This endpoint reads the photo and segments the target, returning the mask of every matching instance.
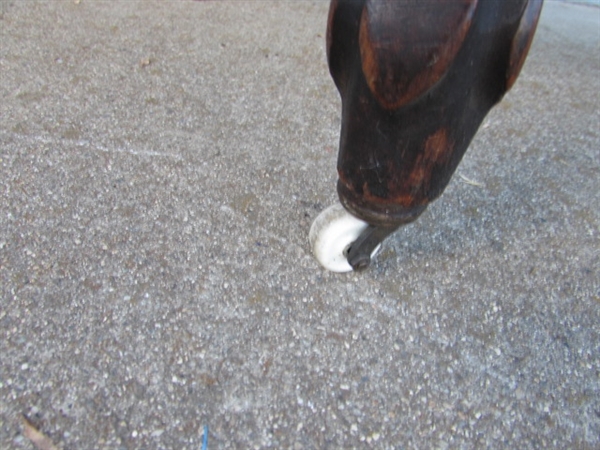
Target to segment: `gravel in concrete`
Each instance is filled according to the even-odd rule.
[[[599,8],[547,1],[530,57],[516,86],[487,118],[445,194],[417,221],[392,237],[369,272],[342,275],[327,273],[313,260],[307,240],[311,220],[335,200],[335,164],[340,116],[338,95],[328,73],[323,47],[328,3],[303,1],[144,2],[0,1],[0,448],[33,449],[23,434],[22,415],[63,449],[200,449],[205,424],[210,427],[209,449],[254,448],[327,449],[351,448],[600,449],[600,113]]]

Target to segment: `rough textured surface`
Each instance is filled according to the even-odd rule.
[[[6,1],[0,3],[0,448],[31,449],[19,420],[22,414],[63,449],[201,448],[203,425],[210,425],[209,448],[466,448],[598,448],[600,444],[600,254],[599,8],[547,2],[524,72],[505,101],[490,114],[445,194],[416,222],[392,237],[369,272],[336,276],[323,271],[312,258],[307,241],[309,225],[319,211],[335,201],[335,166],[340,104],[325,63],[324,42],[327,4],[307,2],[178,2]]]

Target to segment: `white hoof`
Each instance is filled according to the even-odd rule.
[[[353,270],[346,258],[347,251],[349,247],[360,235],[367,227],[367,223],[353,216],[345,210],[341,204],[335,204],[324,210],[313,222],[309,234],[309,240],[314,254],[319,263],[325,268],[333,272],[348,272]],[[380,244],[372,253],[370,257],[374,257],[379,250],[381,246]]]

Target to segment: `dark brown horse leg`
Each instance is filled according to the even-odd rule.
[[[329,69],[342,98],[342,121],[338,165],[338,192],[342,205],[354,215],[372,225],[366,233],[384,238],[401,225],[415,220],[444,190],[486,114],[513,85],[521,69],[533,38],[543,0],[332,0],[328,19],[327,46]],[[360,243],[351,248],[356,268],[363,267],[378,238],[361,236],[357,241],[367,241],[363,250]],[[374,233],[373,228],[385,229]]]

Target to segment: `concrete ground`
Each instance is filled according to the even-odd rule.
[[[201,449],[204,425],[210,427],[208,449],[339,449],[343,448],[600,449],[600,61],[600,8],[547,1],[527,65],[513,90],[487,118],[446,192],[418,221],[392,236],[370,271],[343,275],[327,273],[314,261],[306,238],[311,222],[322,209],[335,202],[336,157],[341,105],[325,64],[324,38],[328,5],[324,2],[294,1],[151,2],[147,1],[0,1],[0,448],[33,449],[25,435],[22,416],[63,449]]]

